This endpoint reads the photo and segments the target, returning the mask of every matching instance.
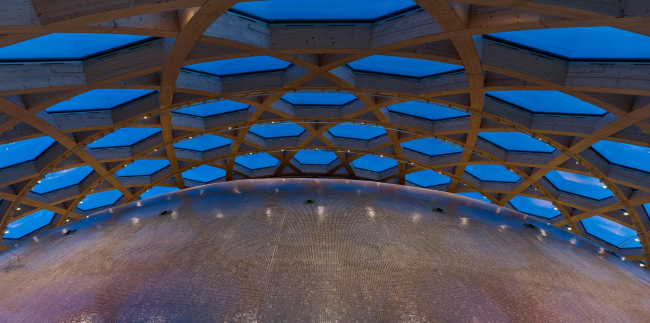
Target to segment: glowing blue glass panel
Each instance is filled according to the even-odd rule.
[[[55,141],[49,137],[41,137],[37,138],[29,139],[12,143],[0,145],[0,168],[4,168],[31,161],[38,157],[42,153],[50,147]]]
[[[498,33],[488,35],[499,39],[519,44],[539,50],[572,59],[650,59],[650,38],[640,34],[610,27],[575,27],[573,28],[561,28],[530,30]]]
[[[258,169],[270,167],[275,167],[279,161],[274,157],[266,153],[256,153],[258,154],[240,156],[236,158],[235,163],[240,165],[249,169]]]
[[[334,106],[341,106],[356,100],[356,97],[354,95],[347,93],[287,93],[281,98],[284,100],[294,105],[311,106],[315,105]]]
[[[328,165],[332,162],[336,160],[337,158],[336,154],[330,151],[318,151],[306,150],[302,150],[297,153],[294,157],[300,164],[307,165]]]
[[[391,159],[378,157],[378,156],[369,155],[365,155],[357,159],[352,162],[352,165],[356,168],[367,170],[375,172],[380,172],[397,166],[397,161]]]
[[[492,202],[481,194],[477,192],[465,192],[463,193],[456,193],[456,194],[474,199],[485,202],[492,203]]]
[[[37,212],[33,213],[15,221],[8,224],[5,232],[9,231],[8,233],[4,233],[3,238],[6,239],[18,239],[50,224],[55,214],[54,212],[46,210],[42,210]]]
[[[489,95],[535,113],[554,114],[567,114],[601,116],[608,112],[593,105],[566,94],[556,91],[500,91],[498,92],[485,92]]]
[[[353,1],[341,0],[332,0],[325,2],[314,0],[272,0],[268,1],[260,1],[239,3],[232,7],[231,11],[255,18],[267,22],[316,20],[323,21],[373,21],[392,14],[406,10],[411,10],[417,8],[416,4],[409,0],[357,0]]]
[[[86,34],[64,33],[57,33],[43,36],[8,46],[0,49],[0,60],[17,60],[21,61],[36,60],[42,60],[79,59],[142,40],[149,36],[122,35],[116,34]]]
[[[422,187],[427,187],[445,184],[449,183],[450,179],[449,177],[439,174],[431,170],[424,170],[418,172],[407,174],[405,177],[406,181],[408,181]]]
[[[146,192],[141,195],[140,198],[143,199],[156,196],[159,195],[172,192],[177,191],[180,189],[176,187],[156,186],[154,186]]]
[[[72,111],[76,112],[83,111],[91,111],[111,109],[152,93],[155,91],[143,90],[119,89],[98,89],[96,90],[92,90],[52,106],[52,107],[46,109],[47,112],[67,112]]]
[[[545,143],[526,134],[517,132],[484,132],[479,134],[480,137],[506,150],[514,151],[537,152],[551,153],[556,150],[554,147],[550,146]]]
[[[466,168],[466,172],[474,176],[483,181],[506,182],[514,182],[519,181],[520,177],[506,168],[500,165],[467,165]]]
[[[402,143],[403,148],[422,153],[431,156],[450,154],[462,152],[462,148],[455,146],[436,140],[429,138],[423,138]]]
[[[121,147],[129,147],[135,144],[160,132],[162,130],[155,128],[121,128],[112,133],[107,135],[88,145],[88,147],[92,149]]]
[[[650,148],[643,147],[634,145],[602,140],[592,146],[597,152],[607,159],[610,163],[619,165],[646,172],[650,172]]]
[[[255,56],[253,57],[247,57],[208,62],[184,66],[184,69],[190,70],[212,75],[221,76],[225,76],[247,74],[266,72],[279,70],[283,70],[290,66],[291,64],[282,60],[267,56]]]
[[[226,171],[222,169],[216,167],[205,165],[203,165],[187,171],[182,173],[182,177],[188,179],[204,183],[207,183],[223,177],[226,175]]]
[[[35,185],[32,191],[39,194],[43,194],[49,192],[78,184],[91,173],[93,172],[93,168],[90,166],[83,166],[50,173],[45,175],[40,184]]]
[[[519,211],[525,213],[541,217],[548,219],[552,218],[560,214],[560,213],[555,207],[552,202],[544,200],[522,196],[518,195],[511,199],[510,203]]]
[[[283,123],[279,124],[274,124],[258,126],[251,127],[249,131],[254,134],[264,138],[290,137],[299,136],[303,131],[304,133],[304,128],[299,125],[292,123]]]
[[[177,148],[202,152],[228,145],[233,141],[230,139],[214,135],[204,135],[198,137],[180,142],[173,146]]]
[[[363,140],[369,140],[380,136],[386,134],[386,130],[380,127],[359,125],[353,124],[339,124],[328,130],[332,135],[336,137],[356,139]]]
[[[122,177],[135,176],[148,176],[153,174],[170,165],[168,160],[150,159],[140,159],[142,160],[137,160],[118,171],[117,175]]]
[[[246,110],[249,106],[245,104],[233,101],[225,100],[227,101],[219,101],[203,104],[197,105],[190,107],[174,111],[174,113],[184,114],[193,116],[202,117],[208,117],[237,111]]]
[[[424,103],[420,102],[410,101],[390,106],[387,108],[389,111],[420,118],[430,120],[441,120],[469,116],[469,114],[464,112],[431,104]]]
[[[352,62],[347,65],[357,71],[363,72],[384,74],[409,77],[420,78],[457,71],[463,70],[463,67],[461,66],[433,61],[409,58],[390,56],[378,55],[374,55]]]
[[[582,175],[559,171],[550,171],[545,177],[559,190],[599,200],[612,196],[612,192],[608,188],[603,188],[603,184],[596,178]]]
[[[88,195],[84,199],[77,207],[82,210],[86,211],[102,207],[115,205],[114,204],[122,197],[122,193],[118,190],[110,190]]]
[[[588,234],[590,234],[615,246],[622,248],[637,248],[641,247],[641,243],[634,240],[638,237],[636,231],[600,216],[595,216],[581,220],[581,222]]]

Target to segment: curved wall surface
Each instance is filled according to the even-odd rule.
[[[621,322],[650,320],[650,274],[632,263],[605,252],[591,242],[518,212],[455,195],[395,185],[343,180],[309,179],[273,179],[238,181],[205,186],[148,199],[111,209],[40,235],[2,253],[12,259],[0,257],[0,322],[363,322]]]

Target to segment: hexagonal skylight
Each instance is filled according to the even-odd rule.
[[[611,244],[620,248],[636,248],[641,247],[641,242],[634,240],[638,237],[636,231],[600,216],[594,216],[581,220],[581,221],[587,233],[592,235]]]
[[[300,150],[302,151],[297,152],[294,157],[300,164],[307,165],[328,165],[337,159],[336,154],[330,151],[328,151]]]
[[[253,57],[248,57],[229,59],[196,64],[184,66],[183,69],[191,71],[223,77],[224,76],[228,76],[266,72],[284,70],[292,64],[282,60],[268,56],[255,56]]]
[[[463,71],[464,67],[456,65],[433,61],[410,58],[392,56],[374,55],[346,64],[355,71],[362,72],[416,78],[422,78],[453,72]]]
[[[215,167],[207,165],[202,165],[200,166],[189,170],[182,173],[182,177],[188,179],[204,183],[208,183],[220,178],[225,177],[226,171],[222,169]]]
[[[357,159],[352,162],[352,165],[356,168],[362,169],[375,172],[381,172],[397,166],[397,161],[390,159],[377,156],[369,155],[365,155]]]
[[[300,92],[298,93],[286,93],[281,99],[293,105],[302,106],[341,106],[351,102],[357,99],[354,95],[347,93],[318,93]]]
[[[465,112],[432,104],[429,104],[421,102],[410,101],[389,106],[386,108],[392,112],[416,117],[429,120],[441,120],[469,116],[469,114]]]
[[[46,150],[53,145],[55,141],[51,138],[47,136],[24,140],[6,144],[0,145],[0,168],[5,168],[28,162],[34,160]]]
[[[156,91],[145,90],[125,89],[95,89],[76,96],[68,100],[61,102],[46,109],[47,112],[67,112],[92,111],[112,109],[148,95]]]
[[[450,182],[450,178],[446,176],[440,174],[431,170],[425,170],[417,172],[406,174],[405,177],[406,181],[413,183],[421,187],[429,187],[439,185],[446,184]]]
[[[122,128],[103,137],[88,145],[89,148],[94,149],[124,147],[129,147],[162,131],[157,128]]]
[[[272,156],[266,153],[256,153],[256,154],[240,156],[235,158],[235,163],[252,170],[271,167],[275,167],[279,162],[279,160]]]
[[[520,178],[520,177],[506,168],[500,165],[468,165],[465,169],[466,172],[483,181],[504,182],[517,182]]]
[[[536,152],[550,153],[556,150],[554,147],[550,146],[545,143],[526,134],[518,132],[482,132],[478,136],[506,150],[513,151]]]
[[[574,194],[583,196],[598,200],[604,199],[613,195],[609,189],[603,187],[604,185],[599,179],[587,176],[554,170],[544,176],[559,190]]]
[[[203,152],[220,147],[228,145],[233,141],[230,139],[214,135],[204,135],[198,137],[180,142],[174,145],[175,148],[197,151]]]
[[[510,202],[518,211],[548,219],[558,216],[560,213],[555,207],[552,202],[544,200],[523,196],[518,195],[511,199]]]
[[[369,140],[386,134],[386,130],[381,127],[375,126],[368,126],[353,124],[339,124],[335,126],[328,130],[333,136],[343,138],[357,139],[362,140]]]
[[[41,228],[49,225],[54,217],[55,213],[51,211],[45,210],[40,210],[10,223],[8,224],[5,232],[2,238],[5,239],[19,239]]]
[[[628,144],[610,141],[602,140],[593,145],[592,148],[596,150],[600,154],[611,163],[630,168],[647,172],[650,172],[650,148]]]
[[[141,159],[137,160],[118,171],[117,175],[121,177],[136,176],[149,176],[161,170],[169,165],[169,160],[149,159]]]
[[[403,148],[418,152],[429,156],[433,156],[450,154],[462,152],[462,148],[437,140],[429,138],[423,138],[402,143]]]
[[[185,108],[173,111],[173,113],[184,114],[199,117],[208,117],[232,112],[244,110],[248,109],[248,105],[234,101],[226,100],[224,101],[217,101],[204,104],[200,104]]]
[[[109,190],[88,195],[77,207],[78,208],[85,211],[91,210],[102,207],[111,206],[115,204],[123,195],[119,190]]]
[[[588,115],[601,116],[608,112],[607,111],[569,95],[556,91],[501,91],[497,92],[486,92],[487,95],[491,96],[534,113],[549,114]]]
[[[258,136],[265,138],[292,137],[298,136],[306,130],[299,125],[294,123],[280,123],[278,124],[274,124],[255,126],[251,127],[249,131],[250,132]]]
[[[39,184],[35,185],[32,191],[39,194],[44,194],[56,190],[79,184],[86,177],[93,172],[93,168],[90,166],[81,166],[78,167],[50,173],[45,176],[40,182]]]

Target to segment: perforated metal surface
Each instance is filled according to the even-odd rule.
[[[239,181],[206,186],[157,197],[106,211],[39,236],[3,253],[13,259],[0,259],[0,322],[13,322],[419,322],[638,322],[650,320],[650,274],[633,264],[610,255],[598,256],[600,246],[514,211],[451,194],[387,184],[343,180],[271,179]],[[62,230],[75,230],[74,234],[62,235]],[[444,208],[445,213],[433,212],[436,207]],[[527,228],[524,223],[534,224],[538,229]],[[311,198],[315,204],[302,203]],[[160,216],[167,209],[172,213]]]

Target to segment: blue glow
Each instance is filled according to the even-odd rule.
[[[88,147],[92,149],[121,147],[129,147],[162,131],[157,128],[121,128],[112,133],[107,135],[88,145]]]
[[[88,195],[84,199],[77,207],[82,210],[86,211],[102,207],[114,205],[123,195],[119,190],[110,190]]]
[[[285,100],[293,105],[312,106],[341,106],[356,100],[356,97],[354,95],[347,93],[286,93],[281,99]]]
[[[169,165],[169,160],[149,159],[141,159],[137,160],[118,171],[117,175],[121,177],[136,176],[149,176],[161,170]]]
[[[290,137],[298,136],[303,133],[305,129],[299,125],[292,123],[282,123],[280,124],[274,124],[258,126],[251,127],[249,131],[254,134],[264,138]]]
[[[423,170],[423,171],[407,174],[406,173],[405,180],[415,184],[421,187],[427,187],[439,185],[446,184],[450,182],[450,178],[446,176],[437,173],[431,170]]]
[[[306,150],[302,150],[297,153],[294,157],[300,164],[307,165],[328,165],[334,161],[338,158],[336,154],[330,151],[318,151]]]
[[[332,21],[373,21],[388,15],[406,10],[418,8],[416,4],[409,0],[357,0],[353,1],[343,0],[332,0],[325,2],[314,0],[271,0],[269,1],[260,1],[239,3],[232,7],[232,11],[239,13],[261,20],[269,22],[276,21],[305,21],[309,20]]]
[[[556,150],[554,147],[550,146],[545,143],[526,134],[518,132],[482,132],[478,136],[506,150],[513,151],[539,152],[550,153]]]
[[[42,60],[79,59],[122,46],[148,38],[148,36],[122,35],[117,34],[63,33],[56,33],[39,37],[2,48],[0,48],[0,60],[17,60],[21,61],[36,60]]]
[[[520,177],[501,165],[468,165],[465,170],[468,173],[476,177],[482,181],[505,182],[514,182],[519,181]]]
[[[174,113],[184,114],[193,116],[202,117],[207,117],[248,109],[248,105],[234,101],[225,100],[227,101],[219,101],[203,104],[197,105],[190,107],[174,111]]]
[[[82,166],[78,167],[50,173],[45,175],[40,184],[35,185],[32,191],[39,194],[43,194],[49,192],[78,184],[90,174],[94,171],[91,166]]]
[[[425,138],[421,139],[418,139],[402,143],[403,148],[422,153],[429,156],[433,156],[449,154],[458,153],[462,152],[462,148],[449,144],[436,140],[429,138]]]
[[[511,199],[510,203],[519,211],[525,213],[549,219],[559,215],[560,213],[555,207],[552,202],[544,200],[523,196],[518,195]]]
[[[649,148],[628,144],[602,140],[592,146],[595,150],[608,160],[610,163],[619,165],[646,172],[650,172],[650,148]]]
[[[410,101],[390,106],[387,108],[389,111],[407,115],[430,120],[441,120],[469,116],[469,114],[464,112],[431,104],[424,103],[420,102]]]
[[[259,73],[279,70],[283,70],[292,65],[285,61],[268,56],[255,56],[253,57],[247,57],[231,59],[189,65],[182,67],[185,69],[218,76],[224,76]]]
[[[419,78],[463,70],[462,66],[426,60],[392,56],[374,55],[352,62],[347,65],[356,71],[365,72]]]
[[[55,213],[51,211],[45,210],[40,210],[8,224],[6,231],[10,231],[8,233],[4,233],[3,238],[6,239],[19,239],[28,234],[32,233],[32,232],[48,225],[51,223]]]
[[[455,193],[455,194],[471,198],[477,200],[485,202],[492,203],[490,200],[486,198],[481,194],[477,192],[465,192],[463,193]]]
[[[335,137],[356,139],[363,140],[369,140],[386,134],[386,130],[380,127],[359,125],[353,124],[339,124],[328,130]]]
[[[570,59],[650,59],[650,38],[640,34],[610,27],[575,27],[573,28],[561,28],[530,30],[507,32],[488,35],[497,38],[561,56]]]
[[[500,91],[498,92],[485,92],[487,94],[535,113],[554,114],[594,115],[599,116],[604,115],[607,111],[571,96],[557,91]]]
[[[599,179],[587,176],[565,172],[559,171],[550,171],[545,177],[559,190],[599,200],[612,196],[612,193],[609,189],[601,187],[603,186]]]
[[[20,164],[31,161],[35,159],[52,145],[55,141],[49,137],[39,137],[37,138],[29,139],[7,144],[0,145],[0,168],[4,168]]]
[[[223,177],[226,175],[226,171],[222,169],[216,167],[205,165],[203,165],[187,171],[182,173],[182,177],[188,179],[204,183],[207,183]]]
[[[357,159],[352,162],[352,165],[356,168],[367,170],[375,172],[380,172],[397,166],[397,161],[391,159],[378,157],[378,156],[369,155],[365,155]]]
[[[149,94],[155,91],[143,90],[119,89],[97,89],[75,96],[69,100],[63,101],[46,109],[47,112],[90,111],[105,110],[114,108],[128,102]]]
[[[214,135],[204,135],[192,139],[180,142],[174,145],[175,148],[197,151],[203,152],[220,147],[228,145],[233,141],[230,139]]]
[[[275,167],[279,162],[279,160],[272,156],[266,153],[257,153],[252,155],[247,155],[236,157],[235,163],[252,170],[270,167]]]
[[[156,186],[154,186],[146,192],[141,195],[140,198],[143,199],[156,196],[159,195],[172,192],[177,191],[180,189],[176,187]]]
[[[641,242],[633,240],[638,237],[636,231],[600,216],[595,216],[581,220],[581,222],[588,234],[590,234],[615,246],[622,248],[637,248],[641,247]]]

